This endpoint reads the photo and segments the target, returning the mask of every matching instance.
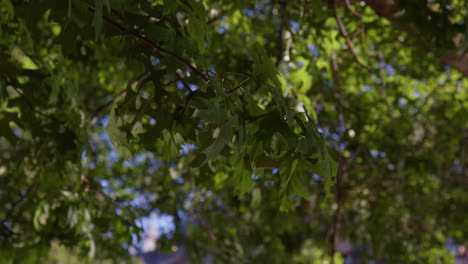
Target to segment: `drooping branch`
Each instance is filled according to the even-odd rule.
[[[208,81],[208,77],[187,60],[186,59],[171,51],[161,47],[157,45],[152,41],[146,37],[136,32],[127,29],[122,25],[113,20],[106,16],[103,16],[103,20],[107,23],[115,28],[120,31],[122,35],[126,36],[130,36],[135,38],[143,42],[146,47],[153,53],[157,56],[161,57],[161,54],[165,54],[170,56],[174,58],[185,65],[198,76],[205,81]],[[88,6],[88,12],[95,13],[94,9]]]

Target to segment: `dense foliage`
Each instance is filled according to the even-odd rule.
[[[127,259],[132,236],[142,231],[136,220],[155,210],[173,216],[178,228],[159,239],[159,251],[169,253],[172,247],[184,245],[188,257],[198,262],[210,253],[218,263],[320,263],[326,260],[343,261],[343,253],[356,261],[375,260],[391,263],[448,263],[454,258],[444,246],[448,238],[462,244],[467,242],[466,179],[468,84],[468,3],[464,0],[436,0],[411,4],[406,1],[391,1],[219,0],[94,0],[0,0],[0,258],[8,263],[35,263],[46,256],[51,246],[59,244],[93,258]],[[344,241],[352,245],[352,252],[340,249]],[[187,222],[187,228],[178,227],[180,222]]]

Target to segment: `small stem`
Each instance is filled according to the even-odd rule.
[[[91,127],[95,126],[98,120],[98,116],[105,110],[109,107],[118,102],[126,95],[126,89],[120,92],[112,99],[108,102],[104,104],[99,107],[94,111],[93,118],[91,119],[90,126]],[[141,81],[149,76],[146,72],[144,75],[135,81],[135,82],[140,83]],[[164,87],[172,84],[178,81],[179,80],[173,80],[163,84]]]
[[[245,74],[234,72],[224,72],[224,74],[230,74],[242,76],[248,78],[252,77]]]
[[[241,82],[240,84],[233,88],[227,91],[227,94],[229,94],[242,87],[244,84],[245,83],[251,79],[250,77],[246,79]]]

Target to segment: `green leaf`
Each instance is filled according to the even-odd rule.
[[[330,156],[327,151],[324,153],[322,153],[321,157],[319,162],[312,167],[311,172],[316,173],[321,176],[324,177],[325,181],[325,194],[324,201],[328,198],[330,194],[331,188],[336,182],[337,169],[337,165],[335,161]]]
[[[104,6],[103,0],[95,0],[95,6],[93,19],[92,24],[94,26],[95,30],[95,40],[97,40],[102,32],[103,26],[103,4]]]
[[[131,157],[132,154],[128,147],[129,145],[128,134],[124,127],[125,124],[123,118],[117,115],[115,109],[113,109],[110,116],[108,123],[106,127],[106,131],[108,134],[110,139],[113,146],[117,151],[123,158]]]
[[[266,53],[261,45],[257,42],[253,45],[252,52],[253,59],[254,65],[254,76],[259,79],[260,82],[270,82],[272,86],[276,89],[280,89],[281,85],[280,81],[278,79],[278,73],[276,68],[274,64]]]
[[[285,171],[280,171],[280,177],[282,182],[280,192],[280,211],[286,212],[294,209],[295,205],[293,198],[295,196],[302,197],[306,199],[308,198],[309,192],[306,186],[302,183],[301,178],[296,172],[297,167],[300,162],[298,159],[294,159],[289,169],[288,177],[285,180],[285,175],[283,175]]]
[[[298,161],[296,158],[295,160],[293,160],[290,170],[288,178],[282,183],[282,188],[287,188],[289,182],[295,171],[297,167]]]
[[[253,188],[254,184],[250,171],[246,169],[242,163],[239,163],[235,165],[231,171],[232,182],[234,186],[235,190],[235,192],[238,196],[242,196],[246,193],[247,193],[251,192],[252,188]]]
[[[210,123],[214,123],[220,125],[226,123],[227,117],[228,119],[227,114],[224,110],[220,108],[218,103],[216,99],[208,100],[199,98],[198,100],[202,101],[205,105],[206,108],[201,109],[199,110],[199,114],[200,118],[206,122]]]
[[[36,208],[34,215],[33,222],[34,228],[39,231],[41,228],[47,224],[47,221],[49,217],[49,205],[46,200],[42,200]]]
[[[299,69],[295,71],[290,74],[290,79],[293,84],[297,85],[301,92],[305,93],[309,91],[309,90],[312,86],[312,75],[309,68],[310,63],[309,61],[302,58],[298,58],[302,63],[303,61],[303,66]]]
[[[174,13],[176,9],[178,4],[178,0],[164,0],[164,12],[168,14]]]
[[[207,17],[205,14],[205,7],[202,1],[191,0],[187,2],[189,2],[190,8],[186,9],[189,14],[188,32],[193,39],[196,40],[199,50],[205,50],[204,44],[205,46],[205,38],[207,34]]]
[[[86,229],[85,233],[87,237],[88,240],[86,244],[87,244],[88,248],[88,255],[87,253],[88,260],[90,260],[94,258],[96,250],[96,247],[95,242],[90,230],[88,229]]]
[[[184,143],[184,139],[182,137],[179,133],[172,133],[168,131],[170,130],[164,129],[162,132],[164,142],[165,142],[164,158],[167,160],[170,160],[178,157],[179,155],[180,145]]]
[[[10,0],[0,0],[0,5],[4,11],[2,14],[4,16],[5,22],[14,16],[14,7],[11,2]]]
[[[206,156],[206,161],[215,159],[225,146],[231,142],[234,134],[232,128],[232,121],[229,121],[217,129],[219,129],[218,136],[217,134],[216,138],[212,144],[203,150],[203,154],[204,152]]]

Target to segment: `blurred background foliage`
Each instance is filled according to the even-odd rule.
[[[3,263],[139,263],[128,251],[142,245],[145,216],[156,213],[168,228],[159,233],[156,252],[170,256],[180,248],[184,249],[183,261],[225,263],[372,263],[446,263],[463,260],[465,252],[453,247],[467,245],[467,205],[468,72],[468,3],[463,0],[394,1],[314,0],[229,0],[94,0],[0,0],[0,258]]]

